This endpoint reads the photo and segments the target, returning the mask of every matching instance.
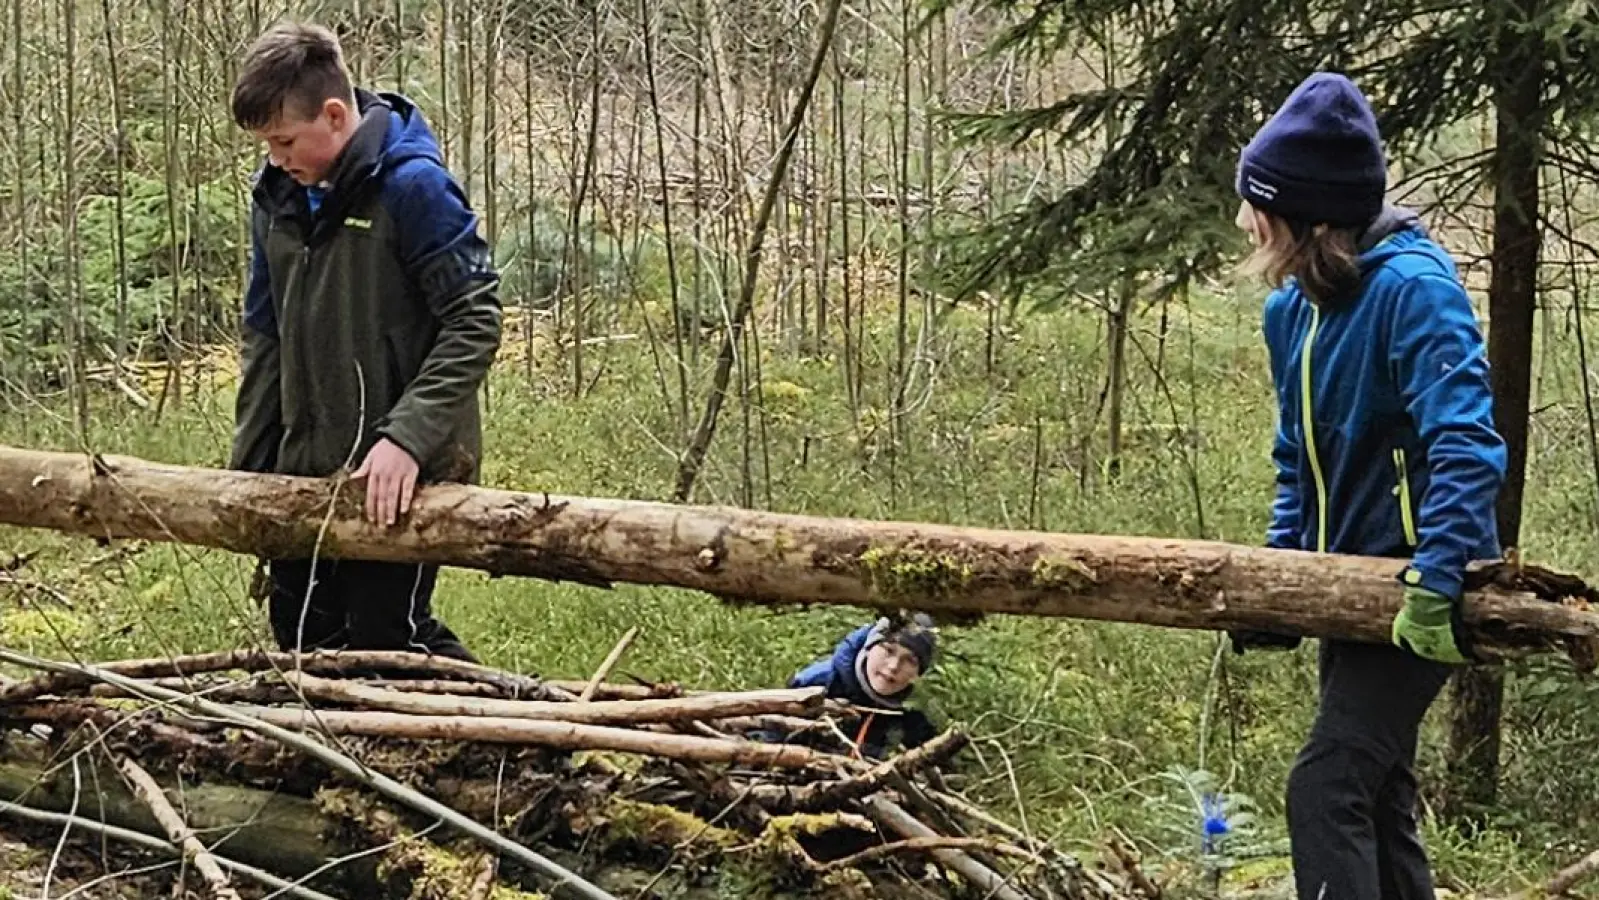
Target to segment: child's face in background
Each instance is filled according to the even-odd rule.
[[[915,654],[901,644],[891,641],[882,641],[869,648],[864,668],[873,691],[885,697],[898,694],[911,684],[920,674],[920,668]]]
[[[282,169],[298,183],[308,186],[318,184],[326,177],[353,132],[355,120],[352,110],[341,100],[327,100],[314,118],[305,118],[291,108],[293,103],[286,103],[282,114],[267,126],[255,131],[255,136],[266,143],[272,163]]]

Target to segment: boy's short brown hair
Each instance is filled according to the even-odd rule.
[[[326,100],[339,99],[354,104],[353,86],[337,36],[325,27],[308,23],[286,22],[274,26],[258,38],[246,54],[232,96],[232,114],[237,125],[247,131],[266,127],[287,110],[301,118],[315,118]]]

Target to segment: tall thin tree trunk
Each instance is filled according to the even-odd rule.
[[[714,434],[717,420],[724,401],[738,344],[753,303],[764,239],[796,143],[835,33],[842,0],[829,0],[819,33],[817,46],[806,79],[796,100],[770,175],[745,253],[740,294],[719,352],[711,390],[705,409],[680,465],[675,493],[678,502],[686,502],[690,496]]]
[[[18,278],[16,296],[25,308],[31,304],[32,282],[30,271],[30,229],[27,216],[28,212],[27,194],[25,190],[26,156],[26,132],[24,128],[24,65],[25,51],[22,9],[22,0],[13,0],[11,10],[11,40],[13,71],[12,139],[15,151],[11,166],[13,179],[12,198],[13,202],[12,223],[17,230]],[[0,374],[6,374],[9,354],[4,346],[0,343]],[[0,397],[8,396],[10,389],[10,378],[0,385]],[[0,342],[5,340],[0,334]]]
[[[170,392],[175,402],[181,402],[183,354],[182,331],[181,278],[182,262],[178,222],[179,194],[177,182],[178,177],[176,89],[173,76],[175,30],[171,0],[161,0],[161,24],[162,110],[165,201],[167,218],[169,303],[166,315],[157,318],[164,322],[167,340],[167,378],[157,410],[158,416]]]
[[[889,400],[889,441],[888,454],[891,510],[898,508],[900,449],[907,445],[902,432],[904,425],[904,407],[908,378],[909,254],[911,238],[910,188],[912,76],[913,41],[911,31],[913,0],[900,0],[900,42],[899,101],[900,127],[891,139],[891,144],[896,145],[895,166],[898,243],[896,258],[896,299],[895,350]]]
[[[449,66],[449,48],[451,33],[452,7],[453,0],[442,0],[439,21],[439,30],[437,52],[439,57],[437,61],[440,99],[437,120],[437,135],[444,163],[448,166],[451,161],[451,144],[453,135],[451,125],[451,100]]]
[[[464,35],[460,42],[460,51],[457,55],[459,74],[461,120],[457,143],[460,150],[461,164],[460,174],[462,183],[470,193],[474,175],[474,141],[476,82],[477,62],[475,40],[479,2],[456,5],[456,14],[460,16],[459,33]]]
[[[583,295],[584,278],[573,279],[572,274],[581,268],[580,234],[583,220],[583,209],[592,188],[599,149],[599,118],[602,94],[600,9],[597,1],[593,6],[590,17],[590,49],[588,125],[578,182],[573,194],[567,241],[568,258],[563,267],[563,295],[572,297],[573,345],[573,397],[580,397],[584,390],[583,364],[584,360],[585,314]],[[592,242],[589,249],[591,259],[593,250]],[[578,290],[570,289],[575,281]]]
[[[85,347],[89,339],[83,301],[78,240],[77,181],[77,79],[76,0],[62,0],[64,44],[61,63],[63,83],[63,127],[60,132],[63,182],[62,208],[64,232],[64,257],[70,333],[68,341],[69,382],[72,396],[78,439],[83,446],[88,447],[89,413]]]
[[[527,48],[522,55],[523,77],[523,146],[526,164],[527,190],[526,239],[524,245],[525,275],[526,287],[524,293],[526,354],[524,361],[526,378],[531,384],[535,371],[534,337],[536,332],[535,302],[541,265],[538,250],[539,183],[536,174],[538,170],[538,157],[533,129],[534,111],[534,82],[532,50]]]
[[[1126,347],[1129,324],[1135,292],[1135,284],[1131,278],[1124,278],[1118,290],[1114,307],[1107,316],[1109,349],[1108,374],[1107,426],[1108,432],[1106,471],[1108,477],[1114,479],[1120,471],[1127,362]]]
[[[1488,351],[1495,405],[1495,421],[1507,444],[1509,465],[1497,508],[1499,539],[1507,551],[1519,547],[1527,454],[1532,358],[1540,254],[1539,221],[1543,67],[1545,54],[1541,29],[1518,27],[1538,20],[1540,0],[1515,0],[1498,38],[1494,68],[1496,143],[1493,159],[1494,198],[1492,267],[1489,290],[1490,329]],[[1455,818],[1470,821],[1494,804],[1497,794],[1504,682],[1501,671],[1476,667],[1460,671],[1455,678],[1449,760],[1450,782],[1447,807]]]
[[[676,408],[679,434],[686,437],[688,433],[688,377],[684,335],[685,325],[676,259],[675,235],[671,211],[672,201],[668,178],[662,114],[656,73],[655,37],[650,23],[657,7],[648,0],[638,0],[643,46],[648,103],[652,115],[656,170],[661,192],[663,239],[669,286],[678,392]]]
[[[851,298],[850,212],[849,191],[848,124],[845,97],[846,84],[841,50],[835,48],[833,52],[833,107],[835,136],[840,237],[841,281],[841,308],[843,351],[841,363],[850,413],[858,434],[860,418],[860,387],[855,362],[861,350],[854,343]]]

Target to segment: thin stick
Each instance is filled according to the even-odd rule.
[[[982,850],[1036,860],[1035,854],[1020,847],[990,838],[952,837],[934,836],[910,838],[874,846],[851,855],[822,864],[821,869],[825,871],[853,867],[877,858],[903,852],[924,852],[936,850]]]
[[[480,716],[420,716],[381,712],[287,709],[263,707],[233,707],[234,715],[279,730],[314,731],[334,734],[426,740],[463,741],[549,747],[568,750],[605,750],[685,760],[787,768],[807,768],[849,761],[801,746],[640,731],[635,729],[567,722]]]
[[[57,864],[65,847],[68,835],[71,829],[70,821],[63,823],[63,828],[45,873],[42,891],[43,897],[49,898],[50,888]],[[69,813],[75,815],[81,799],[81,773],[79,763],[81,752],[74,754],[71,758],[73,777],[73,797]]]
[[[591,700],[596,692],[612,669],[637,635],[639,631],[638,626],[633,626],[621,637],[593,675],[579,696],[579,700],[585,702]]]
[[[1559,871],[1546,883],[1545,892],[1551,896],[1559,896],[1567,893],[1580,881],[1599,873],[1599,849],[1595,851],[1573,865]]]
[[[814,782],[797,788],[774,785],[760,786],[754,790],[754,797],[765,806],[804,812],[813,812],[873,793],[894,775],[911,773],[939,763],[951,757],[968,743],[967,735],[958,731],[947,731],[918,747],[876,765],[866,772],[842,780]]]
[[[181,847],[184,858],[192,863],[206,882],[213,896],[219,900],[242,900],[229,883],[227,875],[168,800],[160,786],[151,775],[130,758],[124,757],[118,760],[118,768],[131,785],[135,793],[149,808],[153,816],[165,831],[172,842]]]
[[[492,853],[483,854],[474,879],[466,894],[466,900],[489,900],[494,888],[497,870],[497,857]]]
[[[1009,880],[960,850],[941,849],[931,851],[938,860],[968,880],[988,897],[1004,900],[1028,900],[1009,884]],[[941,836],[916,819],[898,805],[879,795],[862,799],[861,804],[869,814],[888,830],[907,838],[933,838]]]
[[[682,696],[690,696],[705,692],[701,691],[686,690],[676,684],[647,685],[621,684],[601,684],[594,696],[599,699],[626,699],[630,700],[659,699]],[[544,686],[566,691],[575,695],[580,694],[586,689],[587,684],[582,681],[558,679],[549,679],[542,682]]]
[[[421,716],[455,717],[486,717],[598,724],[630,724],[769,714],[797,715],[822,708],[825,691],[820,688],[766,690],[712,694],[683,699],[556,702],[508,700],[428,694],[411,694],[367,685],[351,684],[286,671],[283,680],[299,688],[307,698],[362,706],[371,709]]]
[[[290,653],[236,650],[177,657],[154,658],[108,662],[97,666],[99,671],[131,678],[180,677],[233,669],[253,672],[267,670],[299,670],[319,674],[379,669],[440,675],[499,686],[525,696],[538,696],[542,686],[538,680],[444,657],[405,652],[373,651],[318,651],[297,657]],[[82,689],[94,680],[77,670],[36,677],[0,689],[0,703],[25,702],[44,695]]]
[[[68,826],[172,856],[181,856],[182,851],[171,843],[140,832],[86,818],[34,808],[0,800],[0,814],[41,824]],[[213,856],[219,865],[228,870],[260,882],[298,900],[338,900],[315,890],[294,884],[268,872],[221,856]]]
[[[441,820],[475,839],[488,844],[555,882],[553,889],[569,888],[574,895],[589,900],[618,900],[614,896],[538,853],[487,828],[461,813],[378,772],[367,769],[347,756],[293,731],[253,718],[227,706],[154,686],[93,666],[43,660],[0,648],[0,660],[33,669],[101,681],[141,692],[152,698],[167,700],[201,714],[223,719],[278,741],[317,759],[336,771],[373,788],[396,802]]]
[[[437,679],[384,679],[356,682],[367,686],[384,688],[388,690],[401,692],[443,695],[485,697],[506,699],[506,692],[490,684],[455,680]]]

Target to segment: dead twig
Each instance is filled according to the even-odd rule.
[[[766,808],[800,812],[810,812],[829,807],[876,792],[889,779],[897,774],[909,774],[941,763],[949,759],[969,742],[964,732],[947,731],[919,747],[893,757],[858,775],[840,780],[816,782],[799,787],[767,785],[756,788],[753,797]]]
[[[354,682],[367,686],[379,687],[394,691],[438,695],[482,697],[500,699],[513,699],[509,694],[492,684],[444,679],[374,679]]]
[[[821,870],[826,871],[854,867],[878,858],[906,852],[927,852],[937,850],[982,850],[1029,859],[1037,858],[1034,853],[1014,845],[991,838],[952,837],[935,836],[903,839],[875,846],[848,856],[821,864]]]
[[[181,848],[184,858],[198,870],[216,900],[242,900],[220,866],[171,804],[154,778],[134,761],[125,757],[118,760],[118,768],[131,785],[135,793],[147,806],[153,816],[166,832],[171,842]]]
[[[355,705],[368,709],[422,716],[488,717],[598,724],[665,722],[767,714],[797,714],[821,708],[825,692],[819,688],[733,692],[678,699],[561,702],[512,700],[409,693],[286,672],[283,679],[311,699]]]
[[[1109,847],[1120,866],[1142,896],[1150,900],[1160,900],[1162,893],[1160,888],[1142,871],[1141,862],[1136,853],[1121,836],[1117,835],[1110,838]]]
[[[960,850],[954,849],[939,849],[931,851],[939,862],[958,873],[989,897],[999,900],[1027,900],[1027,898],[1009,884],[1009,880]],[[906,838],[936,838],[941,836],[896,804],[881,796],[872,796],[862,800],[861,805],[884,829]]]
[[[783,768],[807,768],[848,761],[800,746],[701,737],[568,722],[476,716],[419,716],[396,713],[334,710],[314,711],[260,707],[235,707],[237,714],[278,729],[421,740],[465,741],[540,746],[571,750],[607,750],[703,762],[717,762]]]
[[[542,697],[542,683],[535,679],[449,658],[406,652],[376,651],[318,651],[298,657],[291,653],[236,650],[186,656],[114,661],[95,666],[98,671],[136,679],[190,676],[228,670],[254,672],[299,670],[315,674],[364,673],[375,670],[447,677],[493,685],[511,692],[513,696]],[[0,689],[0,703],[23,703],[43,696],[82,691],[95,680],[75,670],[41,675]]]
[[[1560,896],[1566,894],[1580,882],[1599,873],[1599,850],[1596,850],[1578,862],[1558,872],[1545,883],[1544,892],[1551,896]]]
[[[706,692],[687,690],[674,683],[654,684],[629,684],[601,683],[591,699],[626,699],[630,700],[661,699],[684,696],[690,696]],[[577,696],[587,689],[587,683],[582,681],[554,679],[541,682],[547,687],[563,690]]]
[[[601,664],[579,695],[579,701],[588,701],[592,699],[606,677],[638,634],[640,629],[634,625],[621,637]]]

